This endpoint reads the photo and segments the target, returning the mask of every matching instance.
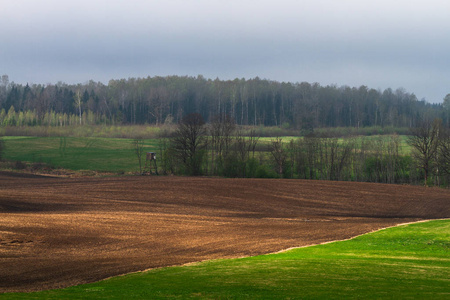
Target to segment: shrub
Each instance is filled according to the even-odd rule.
[[[21,161],[16,161],[14,164],[14,169],[21,170],[27,169],[25,168],[27,167],[25,163]]]
[[[240,177],[240,170],[241,164],[239,160],[236,155],[229,155],[225,157],[223,171],[223,176],[235,178],[233,177]]]
[[[259,165],[256,171],[256,178],[279,178],[278,174],[272,169],[268,166],[264,164],[263,165]]]
[[[247,172],[246,177],[250,178],[254,178],[257,177],[257,172],[259,165],[258,160],[254,158],[249,158],[247,162]]]
[[[0,161],[2,161],[4,157],[5,144],[3,139],[2,138],[1,136],[0,138]]]

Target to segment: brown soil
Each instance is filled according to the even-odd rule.
[[[274,252],[287,248],[349,238],[381,228],[418,220],[450,217],[450,191],[441,189],[379,184],[293,180],[196,178],[182,177],[58,178],[0,173],[0,292],[29,291],[58,288],[101,280],[107,277],[150,268],[175,265],[209,259],[239,257]]]

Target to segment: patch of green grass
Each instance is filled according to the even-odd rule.
[[[4,299],[84,299],[88,298],[103,299],[164,299],[168,298],[189,299],[259,299],[318,299],[348,298],[369,299],[450,299],[450,220],[439,220],[413,224],[383,230],[358,237],[351,240],[291,250],[282,253],[238,259],[209,261],[186,266],[159,269],[117,277],[96,283],[71,287],[66,289],[24,294],[3,294]]]
[[[67,126],[61,127],[41,126],[8,126],[4,127],[0,126],[0,135],[11,136],[51,137],[58,137],[62,136],[69,137],[91,137],[114,138],[143,138],[147,139],[152,138],[156,138],[162,135],[166,135],[173,130],[172,126],[168,125],[153,126],[145,125],[99,125]]]
[[[373,135],[371,136],[358,136],[354,137],[354,140],[359,146],[363,138],[366,142],[374,142],[378,140],[388,143],[391,137],[390,135]],[[403,135],[399,135],[399,151],[401,155],[409,155],[411,152],[411,148],[407,141],[409,136]],[[279,137],[282,141],[285,146],[292,140],[295,142],[300,139],[304,139],[301,137],[283,136]],[[268,146],[277,138],[271,137],[262,137],[257,141],[261,144]],[[343,138],[338,138],[339,143],[343,143],[344,141],[349,139],[349,137]]]
[[[117,138],[87,137],[29,137],[7,136],[3,138],[5,144],[4,159],[11,161],[43,162],[52,166],[57,167],[74,170],[84,170],[118,172],[120,171],[129,172],[133,172],[138,171],[139,167],[138,161],[132,145],[133,139]],[[269,152],[269,147],[275,138],[270,138],[264,137],[259,139],[257,148],[264,156],[268,161],[271,157]],[[145,147],[144,151],[158,152],[158,139],[145,139]],[[400,145],[401,153],[406,154],[410,151],[409,147],[406,143],[406,137],[402,136]],[[282,140],[286,147],[291,140],[295,141],[300,138],[284,136]],[[380,136],[372,136],[365,139],[387,139],[390,137]]]
[[[139,165],[138,160],[133,148],[132,139],[109,138],[63,137],[4,137],[5,147],[4,158],[11,161],[43,162],[56,167],[74,170],[88,170],[118,172],[116,171],[134,172],[139,170]],[[156,151],[157,147],[157,139],[145,140],[144,151]],[[142,161],[145,163],[145,156]]]

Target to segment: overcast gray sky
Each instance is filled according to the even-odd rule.
[[[355,86],[366,85],[370,88],[380,89],[401,87],[430,102],[441,102],[450,89],[450,1],[446,0],[298,0],[279,0],[275,1],[257,0],[126,0],[82,0],[72,1],[50,0],[0,0],[0,75],[7,74],[15,83],[83,83],[89,80],[100,81],[106,84],[111,79],[134,77],[177,75],[202,75],[208,78],[230,79],[259,77],[279,81],[302,82],[317,82],[323,85],[333,84]]]

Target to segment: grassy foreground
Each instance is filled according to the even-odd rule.
[[[63,289],[27,294],[2,294],[4,299],[85,299],[89,298],[104,299],[152,299],[165,298],[252,299],[258,298],[271,299],[307,298],[410,299],[450,299],[450,220],[437,220],[390,228],[358,237],[351,240],[291,250],[282,253],[238,259],[209,261],[185,266],[164,268],[118,277],[95,283]]]

